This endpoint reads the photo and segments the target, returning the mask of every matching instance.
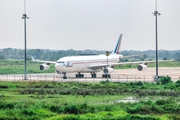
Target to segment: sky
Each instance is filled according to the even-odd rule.
[[[155,0],[26,0],[26,12],[24,8],[24,0],[0,0],[0,48],[19,48],[24,49],[24,19],[23,21],[22,16],[25,12],[29,18],[27,21],[27,49],[42,49],[65,50],[73,49],[76,50],[83,50],[87,49],[96,50],[113,50],[120,34],[123,33],[121,48],[121,50],[138,50],[142,51],[147,50],[155,50],[155,16],[152,14],[155,10]],[[157,11],[162,14],[158,18],[158,49],[173,50],[180,50],[180,16],[179,12],[180,0],[158,0],[158,6]]]

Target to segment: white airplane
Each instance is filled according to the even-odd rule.
[[[114,69],[112,68],[117,65],[134,64],[139,64],[137,68],[140,71],[147,69],[147,63],[152,63],[156,61],[149,61],[131,62],[118,62],[123,58],[125,58],[135,56],[140,56],[138,55],[122,56],[124,55],[119,54],[120,50],[120,47],[122,39],[122,34],[120,34],[120,36],[114,50],[112,52],[109,56],[104,55],[100,55],[82,56],[72,56],[60,58],[57,62],[50,61],[46,61],[36,60],[32,57],[32,61],[38,62],[42,62],[44,63],[40,65],[40,70],[47,70],[50,68],[50,64],[55,64],[56,73],[61,74],[63,74],[63,79],[67,79],[66,73],[71,73],[75,72],[79,73],[74,77],[79,78],[83,78],[84,76],[85,75],[81,73],[91,73],[91,77],[94,78],[96,78],[96,73],[102,71],[103,71],[102,78],[110,78],[110,73],[112,73]],[[168,61],[172,61],[170,60],[165,60]],[[161,62],[160,60],[159,62]]]

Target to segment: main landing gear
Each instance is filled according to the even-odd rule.
[[[111,78],[110,74],[102,74],[102,78]]]
[[[102,74],[102,78],[110,78],[111,77],[109,73],[109,71],[106,67],[103,71],[104,74]]]
[[[91,77],[94,78],[96,78],[96,73],[91,73]]]
[[[84,74],[81,74],[79,71],[77,75],[76,73],[76,78],[84,78]],[[91,73],[91,77],[94,78],[96,78],[96,73]]]
[[[109,75],[107,71],[104,71],[104,74],[102,74],[102,78],[110,78],[111,77],[110,74]],[[81,74],[79,71],[78,74],[75,75],[76,78],[84,78],[84,74]],[[97,76],[96,73],[91,73],[91,77],[94,78],[98,77]],[[61,73],[63,74],[63,79],[67,79],[66,72]]]
[[[79,71],[78,74],[77,73],[75,77],[78,78],[84,78],[84,74],[81,74]]]

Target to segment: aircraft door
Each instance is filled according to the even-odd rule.
[[[68,67],[72,67],[72,62],[69,61],[65,61],[65,66]]]

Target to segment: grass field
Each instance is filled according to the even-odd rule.
[[[68,82],[64,83],[58,82],[0,82],[0,119],[3,120],[17,119],[42,120],[46,119],[47,120],[105,120],[109,119],[118,120],[159,120],[180,119],[180,81],[173,83],[169,77],[165,77],[157,83],[148,83],[136,82],[124,83],[103,81],[99,83],[92,83]]]
[[[24,72],[24,61],[18,60],[0,60],[0,74],[23,74]],[[31,62],[33,61],[27,61],[27,73],[31,74],[36,73],[54,73],[55,71],[54,65],[51,65],[50,69],[45,71],[41,71],[39,68],[39,65],[43,63]]]
[[[24,61],[16,60],[0,60],[0,74],[23,74],[24,72]],[[33,61],[27,61],[27,72],[28,74],[39,73],[53,73],[55,72],[55,68],[53,64],[52,63],[50,69],[45,71],[41,71],[39,68],[39,65],[43,63],[31,62]],[[180,62],[160,62],[159,65],[159,67],[180,67]],[[115,69],[125,69],[136,68],[137,66],[135,63],[134,65],[130,65],[116,66]],[[148,67],[155,67],[155,63],[151,63],[153,64],[148,64]]]

